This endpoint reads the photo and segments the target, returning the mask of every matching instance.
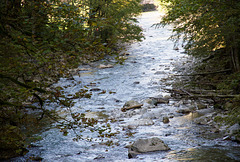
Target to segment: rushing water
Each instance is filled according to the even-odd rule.
[[[60,79],[58,86],[69,86],[64,90],[69,93],[77,92],[85,85],[89,85],[90,89],[99,89],[99,91],[93,91],[92,99],[74,99],[75,104],[72,110],[78,112],[86,112],[91,117],[114,118],[117,122],[111,123],[111,128],[113,132],[117,132],[116,136],[109,138],[99,138],[96,133],[86,131],[83,135],[93,139],[91,142],[84,140],[77,142],[72,141],[74,134],[70,132],[69,136],[63,136],[59,130],[51,129],[41,134],[43,140],[34,143],[37,147],[32,147],[26,157],[33,156],[40,156],[45,161],[51,162],[56,161],[66,162],[67,161],[158,161],[235,161],[240,160],[240,149],[237,144],[229,141],[225,141],[213,133],[204,135],[200,134],[204,129],[210,129],[206,126],[199,126],[193,123],[194,114],[183,116],[176,112],[176,109],[190,107],[190,103],[186,104],[170,99],[169,104],[161,104],[152,107],[145,104],[142,109],[132,110],[122,113],[121,109],[125,103],[130,100],[135,100],[141,103],[150,97],[163,96],[171,95],[164,90],[171,87],[171,80],[165,80],[170,76],[178,72],[174,69],[174,65],[187,57],[181,48],[178,51],[173,49],[174,45],[172,41],[167,40],[171,33],[171,25],[164,28],[155,28],[150,26],[160,21],[161,15],[157,12],[147,12],[139,16],[139,24],[144,30],[145,40],[131,45],[127,52],[129,54],[127,59],[123,65],[116,64],[113,68],[100,69],[97,65],[106,63],[104,61],[82,66],[86,70],[79,72],[80,76],[74,76],[74,81],[69,79]],[[158,151],[139,155],[134,159],[128,159],[128,152],[127,145],[139,138],[148,138],[151,137],[158,137],[164,141],[172,150],[165,152]],[[167,125],[162,122],[162,116],[172,117]],[[104,142],[111,141],[116,144],[109,147],[100,142]],[[109,58],[108,64],[114,64],[116,60]],[[138,128],[134,129],[128,129],[128,125],[134,125]],[[23,161],[27,158],[19,158],[15,161]],[[141,123],[146,126],[136,126],[136,123]],[[71,82],[82,82],[78,85]]]

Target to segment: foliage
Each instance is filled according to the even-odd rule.
[[[239,62],[239,58],[240,30],[240,1],[232,0],[191,0],[161,0],[159,1],[167,3],[168,12],[161,22],[162,25],[170,24],[171,23],[174,27],[173,31],[175,34],[171,38],[175,40],[179,40],[183,35],[184,45],[186,50],[191,54],[200,56],[208,54],[213,51],[219,49],[224,48],[231,59],[231,64],[234,71],[240,71]]]
[[[1,128],[6,128],[21,127],[24,123],[30,113],[37,113],[36,120],[39,120],[46,116],[56,121],[65,128],[72,129],[74,124],[80,125],[82,123],[76,123],[59,116],[55,110],[59,105],[63,108],[69,109],[73,104],[70,97],[65,95],[61,88],[52,86],[60,77],[70,77],[69,69],[75,68],[81,63],[85,63],[103,58],[106,55],[117,54],[116,48],[118,43],[129,42],[133,40],[138,40],[142,39],[141,28],[135,24],[136,20],[134,17],[140,12],[139,0],[88,0],[84,1],[76,0],[30,0],[26,1],[20,0],[2,0],[0,3],[0,100],[0,109],[1,113],[0,118]],[[74,97],[92,97],[87,88],[72,96]]]

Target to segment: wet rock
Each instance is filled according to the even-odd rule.
[[[107,65],[101,64],[97,67],[101,69],[109,68],[113,68],[113,65],[109,64]]]
[[[158,71],[153,74],[158,75],[165,74],[165,72],[163,71]]]
[[[207,125],[209,122],[209,118],[205,117],[207,116],[204,116],[194,119],[194,121],[196,124],[203,125]]]
[[[163,117],[163,123],[166,124],[170,122],[168,117]]]
[[[151,99],[147,99],[143,101],[143,102],[151,105],[153,100]]]
[[[208,108],[206,107],[208,106],[200,103],[198,104],[197,105],[198,110],[204,109]]]
[[[78,68],[79,71],[89,71],[91,69],[89,68]]]
[[[177,50],[178,52],[179,48],[178,47],[174,47],[173,50]]]
[[[167,95],[163,97],[165,100],[168,100],[172,97],[169,95]]]
[[[190,109],[181,109],[176,111],[177,113],[188,114],[193,111]]]
[[[136,155],[149,152],[158,151],[166,151],[171,149],[160,139],[156,137],[152,137],[154,138],[144,139],[139,139],[136,141],[129,147],[128,152],[128,157],[131,158],[137,157],[136,156]]]
[[[131,124],[126,127],[129,129],[136,129],[137,127],[137,125],[131,125]]]
[[[121,111],[126,112],[128,110],[141,108],[141,107],[144,105],[137,102],[138,101],[131,100],[129,101],[127,101],[124,105],[122,109],[121,107]]]
[[[161,104],[162,103],[166,104],[170,102],[169,101],[167,98],[155,98],[157,102],[157,104]]]
[[[95,91],[93,92],[100,91],[102,90],[98,88],[93,88],[91,89],[89,90],[91,91]]]
[[[132,84],[141,84],[139,83],[141,82],[137,81]]]
[[[228,133],[226,135],[233,141],[235,141],[239,143],[240,141],[240,125],[237,123],[228,128]]]
[[[96,86],[97,84],[92,82],[88,84],[86,85],[88,86]]]
[[[154,97],[150,98],[149,102],[151,99],[151,104],[156,106],[158,104],[165,104],[169,103],[169,99],[161,97],[157,98],[159,97]]]
[[[229,128],[229,134],[232,135],[238,133],[239,133],[240,129],[240,125],[237,123],[233,125]]]
[[[132,100],[128,101],[124,104],[124,106],[122,107],[126,108],[127,107],[131,107],[137,105],[141,104],[140,103],[136,101]]]
[[[104,156],[100,154],[99,156],[98,154],[98,156],[93,159],[95,160],[102,159],[106,158]]]
[[[157,100],[153,99],[149,99],[151,98],[144,100],[144,103],[148,103],[147,104],[156,106],[157,104]]]

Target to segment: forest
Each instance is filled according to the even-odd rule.
[[[60,105],[66,108],[72,107],[71,98],[87,98],[92,97],[85,88],[73,96],[66,96],[60,87],[52,86],[62,77],[72,77],[70,70],[78,67],[79,65],[102,59],[107,55],[113,55],[122,63],[118,55],[124,48],[123,44],[143,39],[142,30],[137,24],[136,16],[142,12],[140,0],[20,0],[1,0],[0,5],[0,103],[0,144],[1,160],[25,154],[31,133],[26,134],[24,130],[32,127],[41,130],[38,126],[53,122],[59,122],[60,130],[67,136],[67,129],[72,129],[78,124],[93,125],[95,121],[86,121],[78,122],[82,116],[72,116],[76,122],[66,121],[60,122],[61,117],[52,109],[47,109],[48,105]],[[215,108],[228,110],[229,115],[222,120],[234,123],[240,123],[240,72],[240,1],[236,0],[158,0],[159,5],[165,8],[166,14],[158,25],[163,26],[170,24],[174,25],[172,40],[178,45],[183,46],[187,53],[201,60],[194,67],[196,71],[201,77],[198,81],[212,83],[207,85],[200,85],[211,90],[215,90],[226,97],[216,100]],[[196,84],[193,78],[190,84]],[[231,105],[226,108],[226,103]]]
[[[24,127],[26,129],[39,126],[42,118],[49,118],[54,121],[58,121],[59,116],[54,111],[46,108],[49,103],[57,103],[65,107],[70,107],[71,103],[69,97],[65,96],[59,87],[51,86],[61,77],[71,77],[69,70],[76,68],[81,64],[101,59],[107,55],[117,55],[122,48],[119,44],[142,39],[141,28],[135,25],[136,20],[135,18],[141,11],[140,0],[39,0],[2,0],[0,3],[0,70],[0,115],[0,121],[1,125],[0,140],[1,159],[12,157],[24,154],[26,145],[25,141],[28,137],[28,134],[24,133]],[[71,97],[90,97],[83,88],[81,92]],[[72,127],[67,122],[66,127]],[[37,125],[26,126],[35,123]]]

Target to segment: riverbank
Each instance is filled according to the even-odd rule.
[[[221,57],[222,62],[219,61],[218,55],[205,58],[195,58],[190,56],[188,60],[179,66],[178,64],[177,69],[181,69],[180,74],[173,77],[176,81],[173,85],[173,89],[170,90],[173,96],[179,99],[186,100],[193,100],[197,103],[194,109],[212,108],[215,114],[207,114],[195,122],[201,125],[211,125],[216,133],[221,134],[222,138],[226,140],[231,140],[240,143],[240,128],[239,93],[238,89],[239,85],[238,81],[239,79],[238,73],[233,73],[228,69],[229,62],[227,61],[229,57],[223,58]]]
[[[183,49],[174,49],[174,44],[167,39],[171,34],[172,26],[156,29],[151,25],[159,22],[161,18],[158,12],[143,13],[138,19],[142,28],[143,28],[146,39],[139,43],[135,43],[130,46],[124,56],[125,61],[123,65],[117,64],[115,58],[109,57],[108,59],[80,66],[72,78],[63,78],[55,85],[63,88],[64,93],[71,95],[72,93],[81,92],[81,89],[88,85],[87,91],[91,94],[90,98],[71,98],[74,104],[71,108],[71,113],[85,114],[86,120],[94,118],[94,122],[97,121],[98,132],[94,131],[94,127],[84,127],[83,131],[77,129],[77,133],[81,134],[84,140],[72,141],[76,134],[72,131],[69,131],[67,136],[63,136],[63,132],[53,128],[41,133],[42,140],[33,143],[35,147],[29,149],[29,153],[24,156],[14,160],[20,161],[32,157],[40,157],[44,161],[91,161],[95,160],[102,161],[175,161],[183,159],[188,160],[229,160],[239,159],[239,145],[233,141],[224,140],[218,130],[214,130],[211,126],[197,121],[203,116],[216,115],[211,105],[203,100],[199,103],[194,100],[176,97],[168,90],[175,90],[173,84],[179,81],[177,75],[181,75],[184,70],[182,64],[187,64],[189,56],[185,54]],[[138,154],[133,158],[129,159],[129,148],[136,145],[135,141],[146,141],[147,138],[154,139],[161,139],[168,147],[163,151],[149,152]],[[65,115],[63,110],[61,114]]]

